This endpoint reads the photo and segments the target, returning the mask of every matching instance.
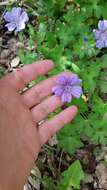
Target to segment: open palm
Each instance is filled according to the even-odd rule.
[[[20,190],[23,186],[29,174],[33,164],[39,153],[41,146],[48,141],[51,136],[55,134],[58,130],[73,119],[77,112],[77,108],[74,106],[67,108],[59,114],[53,118],[49,120],[42,121],[47,118],[48,114],[54,111],[54,110],[62,105],[60,98],[52,95],[52,88],[55,83],[57,76],[52,77],[43,81],[22,93],[19,92],[31,81],[35,79],[39,76],[45,74],[53,68],[53,63],[48,60],[44,61],[40,61],[17,70],[10,74],[0,80],[0,90],[1,88],[0,97],[0,156],[1,154],[0,163],[0,185],[1,189],[6,190]],[[40,125],[37,124],[40,123]]]

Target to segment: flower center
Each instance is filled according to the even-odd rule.
[[[70,85],[66,85],[64,90],[69,93],[71,92],[72,87]]]

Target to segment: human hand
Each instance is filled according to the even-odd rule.
[[[49,139],[54,134],[67,123],[73,119],[77,112],[77,108],[74,106],[67,108],[59,114],[53,118],[44,122],[39,126],[37,126],[38,123],[47,117],[49,113],[53,112],[54,110],[62,105],[60,98],[52,95],[52,88],[55,83],[57,76],[55,76],[41,82],[30,89],[22,93],[19,92],[26,86],[27,82],[28,83],[36,78],[41,75],[45,74],[53,68],[53,63],[48,60],[44,61],[40,61],[34,64],[28,65],[9,74],[5,77],[0,80],[0,186],[2,190],[20,190],[23,186],[37,157],[39,152],[42,145],[46,143]]]

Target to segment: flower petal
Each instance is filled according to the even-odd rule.
[[[59,77],[57,81],[57,84],[64,85],[66,84],[68,80],[68,76],[66,75],[63,75],[59,76]]]
[[[61,96],[63,92],[63,87],[59,85],[56,86],[52,88],[52,92],[57,96]]]
[[[82,93],[82,87],[78,86],[74,86],[73,88],[72,86],[72,92],[71,93],[73,97],[80,98],[80,97]]]
[[[22,8],[20,7],[14,7],[11,12],[12,16],[16,22],[19,20],[22,10]]]
[[[99,20],[98,26],[99,30],[106,30],[107,28],[107,20],[101,20],[100,22]]]
[[[103,33],[99,30],[95,30],[95,28],[93,31],[95,39],[97,40],[98,39],[101,37],[101,33]]]
[[[20,17],[20,21],[21,20],[24,22],[28,22],[29,18],[26,12],[24,11],[23,11]]]
[[[106,39],[104,44],[106,44],[103,46],[107,47],[107,41]]]
[[[25,27],[25,21],[24,23],[21,19],[17,26],[16,32],[23,30]]]
[[[104,46],[104,41],[99,39],[99,40],[96,41],[96,47],[100,49],[102,49],[105,45]]]
[[[12,23],[12,22],[5,25],[8,29],[10,31],[14,31],[15,27],[16,29],[16,24],[14,22]]]
[[[80,85],[80,84],[82,80],[80,80],[76,74],[74,74],[70,77],[69,81],[71,86],[72,85]]]
[[[63,93],[61,97],[62,102],[70,102],[72,99],[72,95],[70,93],[64,92]]]
[[[6,12],[3,17],[5,20],[5,21],[9,22],[13,22],[14,21],[14,17],[13,19],[11,12]]]

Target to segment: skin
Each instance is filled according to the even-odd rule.
[[[38,156],[41,146],[47,142],[54,134],[66,124],[70,122],[75,116],[77,112],[76,106],[74,106],[67,108],[63,111],[50,120],[46,120],[39,126],[37,126],[37,123],[46,118],[49,114],[62,105],[60,98],[52,95],[51,90],[54,85],[56,80],[58,76],[55,76],[41,82],[27,91],[20,93],[23,88],[31,81],[35,79],[39,76],[47,73],[54,67],[52,61],[46,60],[44,61],[39,61],[30,65],[24,67],[13,72],[0,80],[0,189],[5,190],[22,190],[25,183],[30,173],[30,171],[34,163]]]

